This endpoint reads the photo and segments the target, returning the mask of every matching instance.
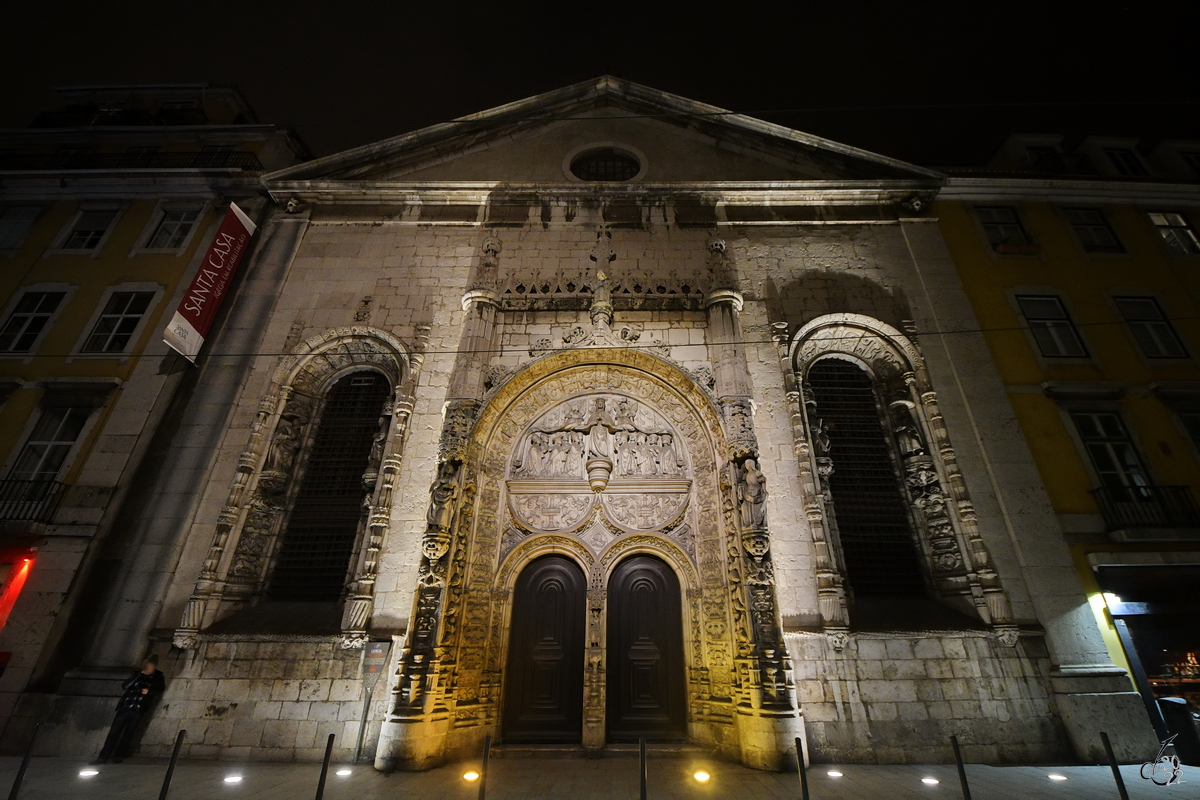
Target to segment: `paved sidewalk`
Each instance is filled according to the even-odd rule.
[[[597,760],[500,758],[491,762],[487,791],[488,800],[550,798],[635,800],[638,796],[637,758],[612,758]],[[314,797],[320,764],[307,763],[190,761],[178,764],[169,800],[268,800],[298,800]],[[166,768],[165,760],[136,758],[119,765],[102,765],[97,776],[85,778],[78,773],[87,766],[83,760],[37,758],[32,761],[20,795],[21,800],[156,800]],[[863,766],[814,765],[810,770],[811,800],[906,800],[910,798],[957,800],[961,795],[954,765]],[[650,800],[693,798],[798,799],[800,794],[797,775],[757,772],[733,764],[676,759],[649,761]],[[1104,800],[1119,797],[1108,767],[997,767],[967,766],[973,800]],[[420,773],[381,774],[367,765],[357,765],[347,777],[332,774],[343,765],[333,765],[324,797],[328,800],[357,800],[415,798],[422,800],[474,800],[478,785],[462,779],[471,764],[460,764]],[[1183,785],[1160,788],[1139,777],[1137,766],[1122,767],[1131,800],[1163,800],[1200,799],[1200,768],[1183,767]],[[20,763],[18,758],[0,758],[0,796],[6,795]],[[691,774],[702,767],[713,775],[706,784],[699,784]],[[226,784],[224,777],[242,775],[240,783]],[[1067,781],[1050,781],[1050,772],[1067,776]],[[939,779],[938,785],[923,785],[924,776]],[[841,779],[827,776],[830,770],[842,771]]]

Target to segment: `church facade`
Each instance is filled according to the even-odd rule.
[[[361,731],[378,768],[421,769],[477,753],[486,734],[503,743],[570,745],[593,751],[626,741],[690,742],[756,768],[779,769],[799,756],[818,761],[899,763],[946,760],[955,733],[968,759],[992,763],[1100,757],[1100,729],[1130,758],[1154,743],[1141,701],[1101,640],[1053,512],[929,207],[945,179],[939,173],[605,77],[268,175],[263,182],[277,204],[185,415],[211,414],[217,392],[232,392],[219,449],[204,466],[164,463],[156,502],[174,502],[181,469],[204,478],[185,491],[190,521],[172,535],[172,558],[130,556],[130,571],[162,574],[165,589],[147,597],[154,580],[127,581],[112,599],[91,657],[94,677],[170,643],[169,688],[142,746],[167,750],[178,727],[187,727],[191,755],[318,759],[328,732],[345,758]],[[389,666],[369,699],[359,677],[365,649],[390,644]]]

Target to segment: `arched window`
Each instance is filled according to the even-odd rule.
[[[356,372],[339,379],[328,392],[268,588],[270,597],[282,600],[337,601],[344,588],[363,510],[363,497],[369,489],[363,485],[363,476],[370,462],[372,446],[380,426],[380,413],[391,391],[387,378],[373,372]]]
[[[889,434],[885,430],[882,413],[870,376],[859,366],[840,359],[828,358],[817,362],[808,372],[808,384],[815,400],[816,414],[829,438],[829,455],[833,469],[828,481],[849,585],[856,596],[915,596],[927,594],[912,524]],[[809,419],[815,427],[819,420]]]

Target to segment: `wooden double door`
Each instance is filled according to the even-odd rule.
[[[586,615],[586,579],[577,565],[567,558],[551,555],[532,562],[520,575],[515,589],[502,721],[503,738],[510,742],[567,743],[582,740],[584,659]],[[686,695],[679,584],[674,572],[661,560],[648,556],[634,556],[620,563],[609,581],[607,629],[607,737],[609,741],[676,740],[686,737]]]

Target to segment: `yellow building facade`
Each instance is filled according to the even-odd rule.
[[[1195,623],[1194,587],[1200,576],[1200,517],[1195,496],[1200,480],[1200,244],[1196,231],[1200,218],[1200,143],[1165,143],[1150,152],[1125,139],[1086,139],[1075,144],[1058,137],[1012,137],[986,170],[952,172],[935,208],[939,224],[1076,563],[1113,662],[1128,669],[1160,734],[1170,727],[1159,715],[1157,697],[1184,697],[1195,711],[1200,689],[1200,630]]]

